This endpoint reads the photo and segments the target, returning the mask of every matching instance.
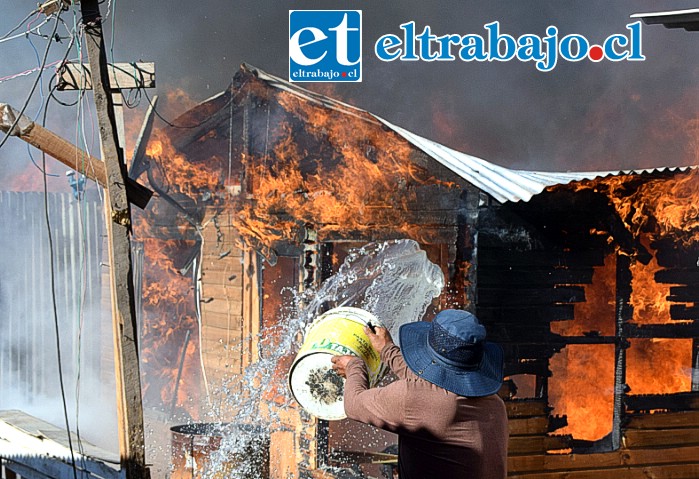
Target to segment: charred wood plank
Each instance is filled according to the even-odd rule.
[[[674,240],[670,238],[665,238],[652,243],[652,248],[656,250],[656,257],[658,264],[664,267],[669,268],[697,269],[697,259],[699,256],[699,245],[695,244],[685,247]]]
[[[547,342],[543,339],[537,343],[507,342],[499,341],[505,353],[506,358],[516,358],[521,360],[532,359],[543,360],[551,357],[556,352],[560,351],[565,345],[564,343]]]
[[[643,325],[630,322],[625,324],[624,329],[626,338],[666,338],[670,339],[681,338],[692,338],[699,337],[699,321],[695,321],[690,323],[666,324],[655,324]]]
[[[699,302],[699,292],[697,288],[693,286],[675,286],[670,288],[670,294],[666,297],[668,301],[679,303],[694,303]]]
[[[670,305],[670,315],[673,320],[699,320],[699,307],[691,307],[684,305]]]
[[[632,290],[631,286],[632,276],[630,268],[630,256],[617,254],[616,269],[615,330],[615,336],[625,337],[625,324],[633,318],[633,308],[631,304],[631,296]],[[621,445],[621,426],[624,414],[624,393],[626,382],[626,350],[628,345],[621,342],[616,342],[615,349],[613,415],[612,431],[610,437],[612,448],[617,450]]]
[[[431,184],[427,185],[416,185],[407,189],[413,196],[410,202],[415,204],[417,208],[426,211],[437,211],[444,210],[454,212],[463,206],[461,196],[463,190],[436,184]]]
[[[660,283],[684,285],[691,285],[695,286],[699,285],[699,268],[695,267],[689,268],[682,268],[664,269],[655,273],[655,280]]]
[[[699,392],[685,392],[683,393],[668,394],[638,395],[637,396],[629,395],[625,396],[624,403],[627,411],[644,412],[655,410],[678,411],[699,410]]]
[[[510,376],[520,374],[530,374],[548,378],[551,374],[548,367],[548,359],[542,359],[524,358],[524,361],[510,361],[506,360],[504,370],[504,376]]]
[[[526,289],[519,289],[487,288],[479,287],[478,292],[478,300],[481,305],[522,306],[543,305],[547,305],[559,303],[572,303],[585,301],[585,291],[583,286],[564,286],[562,287],[539,289],[528,288]]]
[[[551,251],[518,251],[503,249],[497,249],[484,247],[479,234],[479,266],[491,266],[506,265],[512,267],[539,268],[543,270],[548,270],[557,268],[566,269],[572,269],[604,265],[605,253],[600,250],[577,250],[573,252]]]
[[[546,342],[548,338],[552,337],[550,329],[549,323],[537,323],[533,324],[525,322],[519,323],[487,323],[481,319],[482,323],[486,324],[489,337],[498,342],[505,341],[539,341]]]
[[[541,286],[591,284],[594,271],[593,268],[570,269],[566,268],[562,268],[546,270],[534,270],[527,268],[513,268],[507,265],[500,268],[496,267],[478,268],[478,285],[485,287],[496,285],[499,286],[507,286],[508,288]]]
[[[573,320],[575,316],[574,304],[559,304],[555,305],[549,304],[538,306],[520,306],[522,307],[490,306],[478,305],[477,316],[484,324],[495,323],[529,323],[536,322],[547,323],[552,321],[567,320]]]

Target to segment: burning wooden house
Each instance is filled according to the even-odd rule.
[[[371,242],[404,238],[415,239],[445,274],[447,285],[428,313],[451,306],[474,311],[506,352],[506,384],[502,391],[510,417],[510,477],[569,478],[699,477],[699,339],[697,209],[699,181],[694,170],[685,168],[639,171],[560,174],[509,170],[421,138],[365,111],[306,90],[251,67],[243,65],[228,90],[196,106],[152,138],[148,150],[131,165],[132,177],[146,177],[160,198],[136,224],[136,235],[145,256],[140,289],[143,295],[143,353],[146,401],[158,401],[196,421],[240,421],[243,415],[227,398],[263,388],[265,405],[254,414],[272,416],[268,454],[270,478],[325,477],[321,467],[359,458],[366,461],[385,459],[380,453],[393,439],[347,421],[320,422],[292,404],[283,388],[293,351],[275,365],[279,384],[255,376],[241,380],[246,370],[288,345],[279,324],[294,292],[316,287],[336,271],[350,249]]]

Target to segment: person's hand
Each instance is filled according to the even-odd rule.
[[[341,356],[333,356],[331,359],[332,369],[336,371],[341,377],[346,378],[346,370],[348,363],[357,356],[347,355],[343,355]]]
[[[388,344],[393,344],[393,341],[389,332],[386,328],[376,326],[373,331],[369,326],[365,326],[364,331],[371,343],[374,348],[377,352],[381,353],[382,349]]]

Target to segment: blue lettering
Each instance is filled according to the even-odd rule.
[[[537,69],[543,72],[551,71],[556,66],[558,57],[558,29],[554,26],[549,26],[546,31],[547,35],[543,40],[546,45],[546,58],[542,61],[535,62]]]
[[[401,55],[402,51],[399,47],[403,44],[398,36],[390,34],[386,34],[378,39],[375,45],[375,55],[381,60],[386,62],[394,60]],[[395,49],[394,51],[390,51],[391,49]]]
[[[451,52],[451,44],[459,45],[461,41],[461,36],[454,34],[452,35],[446,35],[436,38],[440,45],[440,52],[437,58],[438,61],[451,61],[455,60],[455,56]]]
[[[630,53],[626,60],[637,61],[643,61],[646,57],[642,54],[641,31],[641,21],[636,21],[638,22],[626,25],[627,29],[631,31],[630,40],[631,44]]]
[[[431,34],[431,30],[429,26],[425,26],[422,33],[416,36],[420,44],[420,56],[422,60],[431,61],[437,58],[438,54],[432,54],[431,49],[431,41],[437,37]]]
[[[607,58],[612,61],[620,61],[624,59],[629,55],[628,51],[624,51],[618,54],[615,48],[615,44],[620,47],[624,47],[628,46],[629,42],[627,37],[620,34],[615,34],[617,35],[612,35],[606,39],[603,45],[604,53]]]
[[[471,60],[483,61],[487,59],[484,46],[484,39],[478,35],[471,34],[463,36],[461,42],[462,46],[459,52],[459,57],[465,61],[473,61]]]
[[[573,62],[582,60],[587,56],[589,48],[589,41],[584,37],[577,34],[571,34],[564,37],[561,41],[559,47],[561,56],[565,59]],[[573,47],[576,51],[576,55],[572,53]]]
[[[404,50],[403,55],[399,58],[404,61],[415,61],[419,60],[419,57],[415,55],[415,22],[411,21],[400,25],[400,28],[404,30]]]
[[[517,58],[522,61],[526,61],[535,60],[539,61],[544,60],[545,56],[542,50],[542,42],[540,37],[530,34],[519,36],[518,41]]]
[[[559,29],[551,24],[546,29],[546,36],[542,37],[534,34],[524,34],[515,39],[512,35],[501,33],[499,20],[483,25],[488,35],[469,34],[463,35],[454,34],[434,35],[429,25],[425,26],[420,34],[416,34],[416,23],[412,21],[399,25],[403,32],[403,38],[397,35],[387,34],[380,37],[376,42],[374,48],[376,56],[382,61],[391,61],[398,59],[405,61],[452,61],[456,59],[452,46],[457,45],[459,59],[463,61],[508,61],[516,57],[520,62],[533,61],[538,70],[544,72],[552,71],[556,67],[559,56],[568,61],[577,62],[589,57],[593,61],[600,61],[603,57],[615,62],[623,60],[646,60],[641,50],[641,21],[628,24],[629,35],[619,34],[610,35],[601,45],[591,45],[587,38],[580,34],[569,34],[559,40]],[[344,22],[335,30],[345,34],[351,30]],[[297,53],[304,45],[296,38]],[[318,36],[314,36],[310,41],[315,43],[323,40]]]
[[[510,35],[506,34],[500,35],[499,30],[499,22],[495,21],[485,25],[484,28],[488,30],[489,60],[507,61],[513,58],[516,52],[516,40]],[[501,42],[504,42],[505,48],[505,52],[501,54],[500,49]]]

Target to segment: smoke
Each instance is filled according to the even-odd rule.
[[[52,227],[56,310],[61,351],[60,357],[70,430],[82,439],[112,451],[117,451],[115,391],[109,301],[103,302],[103,293],[109,298],[109,291],[101,288],[101,239],[103,234],[101,204],[98,198],[76,202],[71,194],[49,194]],[[0,410],[17,409],[65,429],[64,411],[59,372],[47,229],[43,217],[43,195],[39,193],[6,193],[0,193],[0,221],[5,226],[0,232],[0,365]],[[77,452],[80,444],[73,442]]]
[[[661,10],[653,0],[608,2],[597,0],[584,2],[541,0],[498,2],[450,0],[429,3],[412,0],[381,2],[346,2],[342,8],[363,9],[364,73],[363,83],[337,86],[335,95],[418,134],[501,165],[520,169],[571,170],[648,167],[696,163],[692,136],[682,132],[681,123],[695,119],[698,104],[696,96],[686,103],[686,93],[697,89],[697,34],[655,26],[642,26],[643,62],[561,62],[552,73],[537,72],[533,64],[516,61],[483,63],[445,62],[380,62],[373,53],[373,42],[384,33],[400,34],[399,24],[413,20],[419,29],[429,24],[434,34],[484,33],[483,24],[498,20],[502,32],[517,36],[527,33],[543,36],[547,25],[557,26],[561,36],[576,32],[598,43],[611,34],[625,33],[630,14]],[[180,0],[167,3],[123,0],[102,4],[109,57],[117,61],[156,61],[158,88],[149,95],[180,88],[199,101],[225,89],[243,61],[284,78],[288,72],[288,9],[327,9],[322,2],[310,0],[285,4],[270,0],[232,2],[213,0],[193,4]],[[28,41],[19,39],[0,45],[0,52],[14,51],[0,67],[0,77],[36,66],[36,57]],[[18,104],[23,101],[31,78],[0,83],[0,101]],[[27,161],[26,148],[17,141],[0,152],[2,169],[16,173],[17,165]],[[73,109],[52,107],[51,122],[69,138],[74,137]],[[0,21],[0,30],[7,31],[26,13],[27,5],[14,3]],[[691,8],[690,1],[665,1],[662,10]],[[50,60],[62,54],[65,45],[56,44]],[[40,38],[33,39],[38,51],[46,45]],[[143,110],[126,111],[140,119]],[[38,111],[37,98],[28,111]],[[67,12],[68,23],[79,20]],[[2,174],[0,185],[8,179]]]

